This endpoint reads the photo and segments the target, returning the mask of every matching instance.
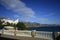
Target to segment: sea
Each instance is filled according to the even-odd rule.
[[[54,32],[60,32],[60,26],[44,26],[42,27],[31,27],[27,29],[32,30],[41,31],[45,31]]]
[[[30,27],[29,30],[34,30],[39,31],[36,33],[40,35],[37,35],[41,38],[48,38],[49,40],[53,40],[54,36],[53,37],[53,32],[60,32],[60,26],[45,26],[43,27]],[[59,39],[60,39],[60,38],[59,37]]]

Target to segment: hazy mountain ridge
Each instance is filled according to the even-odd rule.
[[[54,24],[42,24],[34,22],[25,22],[24,25],[25,23],[26,27],[49,27],[54,26],[52,27],[56,26],[54,27],[59,26],[60,26],[60,25]]]
[[[25,22],[23,23],[27,26],[25,27],[40,27],[40,24],[39,23],[31,22]]]

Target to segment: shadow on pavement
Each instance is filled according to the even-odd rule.
[[[18,40],[16,39],[6,38],[0,37],[0,40]]]
[[[56,40],[60,40],[60,34],[56,39]]]

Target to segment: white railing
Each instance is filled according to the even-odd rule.
[[[12,35],[14,35],[14,30],[4,30],[3,34]]]
[[[36,31],[36,37],[41,38],[48,39],[52,40],[53,39],[52,36],[52,32],[48,32],[42,31]]]
[[[27,31],[19,30],[17,31],[16,32],[16,36],[26,36],[31,37],[31,31],[29,31],[25,30]]]
[[[31,34],[32,31],[24,30],[15,30],[17,31],[13,30],[0,30],[0,33],[3,34],[10,35],[14,35],[14,32],[16,32],[16,36],[23,36],[28,37],[32,37]],[[48,32],[42,31],[36,31],[36,33],[35,37],[40,38],[42,38],[52,40],[52,32]],[[2,31],[3,31],[3,32],[2,33]]]
[[[15,33],[13,32],[16,32],[16,37],[17,36],[24,36],[31,37],[31,31],[23,30],[15,30],[17,31],[14,30],[0,30],[0,34],[12,35],[14,35]],[[3,31],[3,33],[1,32]]]

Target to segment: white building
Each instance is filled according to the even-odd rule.
[[[14,30],[14,27],[12,26],[4,26],[4,29],[7,30]]]
[[[3,25],[4,24],[8,23],[7,22],[11,23],[16,24],[19,22],[19,19],[15,20],[16,21],[9,19],[3,19],[0,21],[4,21]]]

